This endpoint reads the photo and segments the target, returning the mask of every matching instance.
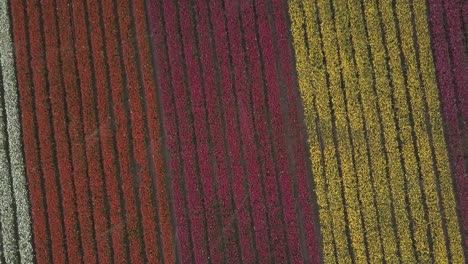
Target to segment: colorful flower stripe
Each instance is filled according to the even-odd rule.
[[[155,84],[151,77],[153,69],[144,1],[125,2],[109,1],[54,1],[37,2],[17,1],[11,2],[13,29],[16,47],[16,58],[27,171],[31,196],[34,239],[36,261],[40,263],[97,263],[124,263],[131,261],[135,263],[172,261],[174,254],[173,232],[170,220],[169,207],[160,148],[159,123],[156,109]],[[21,254],[27,253],[27,245],[21,245]],[[15,243],[15,239],[9,236],[7,244]],[[29,262],[27,255],[22,260]]]
[[[391,262],[451,262],[462,263],[464,259],[455,204],[455,200],[438,103],[438,92],[430,48],[430,39],[426,15],[426,4],[421,1],[333,1],[290,1],[289,6],[294,38],[300,89],[302,94],[309,134],[312,166],[321,166],[320,152],[315,146],[324,146],[325,167],[328,159],[333,164],[340,164],[340,171],[325,170],[325,179],[316,176],[317,192],[325,262],[348,262],[350,258],[358,262],[380,262],[384,260]],[[335,210],[334,206],[345,207],[344,211]],[[320,174],[320,168],[313,170]]]
[[[295,108],[298,101],[294,90],[282,90],[293,82],[290,53],[282,59],[288,61],[289,65],[283,64],[284,73],[280,73],[273,62],[280,60],[277,55],[279,46],[273,37],[288,34],[285,25],[285,10],[280,1],[275,2],[277,13],[268,14],[268,1],[226,2],[209,1],[207,5],[200,1],[149,1],[150,18],[152,22],[159,81],[162,95],[164,124],[170,157],[174,201],[178,232],[180,261],[201,263],[222,261],[251,263],[257,261],[261,263],[283,262],[289,259],[296,263],[306,260],[318,261],[318,253],[313,224],[310,187],[305,176],[305,163],[294,157],[299,154],[288,150],[286,130],[286,114],[297,120],[298,110],[293,110],[288,114],[288,107]],[[300,123],[296,123],[288,130],[297,135],[301,129]],[[280,99],[282,95],[290,93],[287,104]],[[288,48],[283,38],[282,48]],[[300,234],[301,229],[307,230],[306,234]],[[283,88],[280,81],[287,82]]]

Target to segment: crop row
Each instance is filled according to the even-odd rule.
[[[25,157],[26,173],[28,175],[29,195],[36,199],[31,199],[31,212],[33,223],[34,243],[35,250],[37,250],[36,259],[44,259],[51,263],[51,257],[48,253],[49,241],[47,231],[48,225],[44,200],[44,194],[42,191],[42,179],[39,154],[37,150],[38,140],[36,136],[36,129],[34,125],[25,126],[23,125],[22,130]],[[21,1],[17,1],[11,5],[12,20],[12,24],[15,47],[18,88],[18,93],[20,98],[19,103],[21,110],[21,120],[22,124],[34,124],[36,123],[35,111],[32,93],[31,89],[25,89],[24,87],[32,87],[32,80],[30,72],[30,66],[27,59],[30,55],[28,48],[28,24],[26,23],[26,13],[23,5]],[[29,178],[29,175],[36,175],[36,177]],[[38,225],[43,228],[38,228],[34,226]]]
[[[116,184],[111,180],[108,172],[115,170],[113,164],[106,163],[114,156],[105,149],[110,145],[106,137],[109,133],[106,125],[109,123],[107,117],[103,120],[99,117],[108,110],[105,105],[99,104],[99,112],[98,107],[97,87],[106,87],[104,83],[106,77],[104,73],[105,66],[103,60],[98,55],[101,51],[95,46],[99,39],[95,37],[88,39],[88,32],[89,30],[86,19],[86,10],[88,10],[90,19],[98,13],[97,8],[88,7],[85,2],[77,2],[72,5],[73,10],[72,14],[75,36],[76,62],[78,66],[77,69],[81,87],[83,124],[84,134],[86,137],[86,153],[88,160],[88,170],[90,174],[90,184],[93,202],[95,228],[99,260],[105,263],[112,260],[111,252],[114,252],[116,258],[125,259],[121,250],[122,239],[118,240],[113,239],[117,235],[112,235],[107,231],[117,222],[113,208],[119,208],[118,197],[120,192],[115,189]],[[90,24],[92,29],[93,20],[91,19]],[[118,233],[123,235],[123,231]]]
[[[299,84],[304,106],[305,120],[309,136],[310,155],[312,164],[312,170],[317,190],[317,198],[320,220],[320,225],[322,236],[324,262],[335,262],[334,240],[343,242],[336,245],[336,257],[344,261],[349,258],[347,253],[349,249],[346,237],[346,227],[341,186],[336,158],[331,126],[325,124],[331,124],[331,116],[328,98],[318,97],[321,86],[326,87],[325,73],[320,70],[320,66],[311,65],[313,62],[318,63],[323,62],[320,43],[310,39],[320,39],[320,33],[317,26],[316,5],[305,1],[291,1],[289,6],[296,57],[297,69],[299,77]],[[318,123],[317,108],[321,108],[321,119],[326,121],[318,133]]]
[[[168,203],[168,199],[162,167],[160,136],[158,130],[159,123],[156,110],[157,103],[155,94],[156,88],[154,82],[147,76],[153,74],[144,9],[144,1],[125,2],[121,3],[114,1],[103,1],[101,5],[87,4],[96,11],[104,10],[102,19],[96,12],[93,19],[96,27],[102,22],[102,26],[92,37],[96,37],[98,48],[105,49],[105,56],[104,73],[109,75],[109,82],[103,80],[106,84],[98,88],[98,103],[103,105],[103,123],[107,132],[115,133],[116,146],[109,148],[117,157],[120,167],[116,169],[120,174],[115,183],[119,183],[123,195],[120,201],[121,210],[125,208],[124,222],[116,223],[117,234],[121,226],[125,225],[128,240],[127,245],[131,262],[137,262],[144,261],[155,262],[163,260],[170,261],[173,257],[174,245],[172,241],[173,230],[170,224]],[[105,116],[112,122],[104,121]],[[117,261],[126,261],[123,257]]]
[[[84,98],[85,103],[90,101],[95,105],[94,110],[96,117],[96,124],[93,125],[91,118],[92,114],[88,114],[90,130],[89,140],[100,147],[103,179],[103,187],[107,192],[103,199],[107,199],[108,207],[108,228],[104,224],[105,229],[99,231],[98,236],[103,240],[110,239],[103,234],[109,232],[114,258],[117,262],[127,260],[127,248],[124,241],[127,239],[127,232],[124,215],[125,212],[123,202],[121,182],[115,155],[115,136],[113,132],[113,116],[109,96],[110,90],[109,77],[107,71],[107,64],[103,32],[104,28],[101,27],[102,19],[100,18],[101,6],[97,3],[93,4],[87,3],[82,4],[77,2],[73,7],[74,13],[74,19],[77,44],[81,44],[81,49],[77,48],[77,58],[80,63],[81,67],[79,68],[84,87],[83,94],[92,97],[88,99]],[[94,32],[89,39],[87,37],[91,32]],[[102,221],[99,217],[94,221]],[[89,24],[85,23],[88,16]],[[89,62],[84,59],[89,57]],[[96,202],[97,209],[100,205]],[[91,109],[84,106],[84,109]],[[93,185],[97,188],[97,183]],[[91,76],[83,75],[86,73]],[[101,245],[98,249],[102,249]]]
[[[69,156],[64,153],[60,153],[62,157],[61,170],[69,170],[65,176],[66,182],[62,187],[65,199],[64,203],[68,209],[61,213],[62,201],[58,188],[60,184],[57,178],[57,163],[54,158],[56,150],[54,146],[53,128],[50,118],[52,114],[51,104],[46,89],[50,88],[56,93],[61,86],[57,81],[49,86],[47,75],[47,66],[44,60],[46,53],[44,46],[44,38],[43,29],[46,25],[42,23],[43,17],[40,5],[31,3],[26,6],[21,0],[12,4],[12,17],[20,17],[25,16],[29,19],[24,19],[14,22],[15,35],[15,46],[23,46],[28,50],[23,59],[17,56],[17,64],[25,67],[18,71],[19,91],[24,135],[25,155],[27,166],[31,197],[33,197],[33,217],[35,217],[36,208],[43,212],[36,214],[43,219],[34,218],[35,247],[41,251],[37,257],[49,261],[64,261],[66,254],[63,223],[65,214],[72,225],[76,224],[76,220],[73,214],[75,206],[73,196],[71,173],[69,169]],[[73,235],[69,239],[70,244],[77,245],[77,236]],[[63,122],[55,125],[62,125],[62,137],[65,132],[63,120],[56,119]],[[38,168],[34,173],[30,173],[30,166]],[[23,38],[31,42],[17,41],[17,38]],[[54,71],[61,72],[55,67],[59,65],[55,60]],[[64,99],[60,97],[60,103],[63,108]],[[47,185],[47,192],[43,187]],[[37,201],[43,203],[38,206]],[[39,184],[36,179],[42,180]],[[55,48],[54,53],[59,52]],[[44,195],[44,201],[40,198]],[[50,240],[47,238],[50,233]],[[44,250],[41,244],[46,247]],[[31,58],[30,62],[26,58]],[[27,130],[32,129],[31,133]],[[53,66],[49,64],[49,68]]]
[[[368,43],[367,26],[370,24],[380,25],[375,21],[369,21],[371,19],[379,19],[374,15],[367,15],[362,12],[362,3],[359,1],[348,1],[348,8],[351,21],[351,25],[352,41],[355,48],[355,57],[359,79],[359,84],[361,99],[361,103],[364,110],[365,122],[369,152],[373,177],[372,177],[377,210],[379,229],[382,248],[380,252],[376,249],[373,253],[369,247],[369,254],[372,261],[382,261],[382,257],[389,262],[395,262],[398,258],[397,239],[395,234],[393,213],[392,208],[394,200],[403,199],[401,191],[392,197],[392,193],[387,176],[388,174],[400,189],[404,186],[402,178],[397,176],[401,171],[401,166],[397,157],[393,154],[389,154],[385,150],[391,148],[394,153],[398,151],[395,136],[396,132],[391,113],[391,101],[390,97],[382,96],[382,92],[389,92],[389,85],[385,75],[378,76],[377,71],[373,72],[373,67],[370,54],[372,52],[367,47]],[[403,215],[400,219],[406,227],[408,224],[407,215]],[[386,108],[387,113],[379,113],[379,109]],[[386,147],[383,140],[391,141]],[[375,62],[382,63],[382,61],[378,62],[374,54]],[[390,164],[392,160],[397,164]],[[373,225],[369,220],[368,225]],[[388,131],[391,136],[387,137]],[[371,38],[377,34],[372,34]],[[376,81],[373,80],[375,74]],[[369,24],[365,25],[368,20]],[[364,10],[372,10],[367,8]]]
[[[425,3],[417,3],[410,9],[410,2],[397,3],[395,9],[391,2],[362,1],[335,1],[320,1],[315,5],[306,1],[292,1],[289,6],[295,45],[297,68],[308,128],[312,167],[316,183],[325,261],[333,262],[335,257],[340,262],[352,257],[358,260],[366,260],[366,253],[372,261],[382,260],[395,261],[400,257],[404,262],[439,260],[448,259],[446,243],[450,244],[451,258],[459,260],[461,251],[458,246],[459,232],[454,232],[457,227],[453,190],[449,187],[451,182],[440,117],[438,113],[438,98],[433,66],[430,55],[429,34],[425,22]],[[340,171],[327,168],[327,162],[341,167]],[[324,179],[321,175],[321,165],[325,165]],[[442,227],[445,223],[449,232],[445,235]],[[441,215],[442,205],[445,215]],[[413,37],[419,41],[413,43]],[[349,247],[353,248],[352,256]]]

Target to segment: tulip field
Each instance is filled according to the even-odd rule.
[[[202,264],[235,263],[465,263],[468,259],[468,135],[466,131],[468,88],[468,5],[460,0],[0,0],[0,264],[21,263],[198,263]]]

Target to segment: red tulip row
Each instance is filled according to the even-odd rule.
[[[221,80],[218,72],[214,70],[221,62],[216,59],[216,53],[212,30],[211,15],[214,15],[207,1],[196,0],[196,9],[198,13],[193,8],[192,13],[196,20],[192,20],[192,23],[198,25],[195,30],[198,40],[198,51],[204,79],[204,90],[206,97],[206,107],[208,115],[209,130],[211,135],[211,141],[213,145],[212,154],[214,158],[214,177],[217,187],[218,202],[216,203],[218,207],[218,218],[219,224],[217,232],[212,232],[209,238],[211,256],[215,264],[218,260],[224,257],[227,263],[240,262],[240,247],[237,240],[238,228],[236,216],[234,211],[235,205],[232,198],[233,192],[231,184],[233,175],[230,170],[230,164],[227,158],[227,145],[225,141],[227,133],[235,133],[236,131],[229,132],[226,126],[226,122],[230,122],[224,114],[223,107],[224,103],[219,96],[222,92],[220,88]]]
[[[122,188],[122,192],[124,201],[125,219],[130,258],[131,262],[139,263],[143,261],[141,253],[142,251],[142,245],[140,244],[141,234],[139,229],[140,219],[139,206],[136,202],[138,195],[135,189],[134,183],[134,177],[139,177],[133,173],[132,162],[134,152],[131,148],[131,130],[129,118],[128,92],[126,88],[131,86],[127,84],[127,79],[125,75],[124,64],[124,55],[119,49],[119,41],[120,35],[115,3],[110,0],[102,0],[102,14],[103,20],[105,49],[107,53],[107,62],[110,85],[107,89],[111,89],[111,97],[110,101],[114,117],[114,129],[117,151],[116,151]]]
[[[167,129],[172,132],[166,132],[168,139],[168,150],[175,156],[171,156],[173,179],[174,196],[176,200],[176,215],[180,215],[179,207],[182,211],[185,205],[189,208],[186,220],[177,219],[179,223],[187,220],[190,224],[188,233],[184,232],[180,235],[191,235],[189,239],[194,247],[193,256],[181,255],[181,261],[185,262],[187,258],[192,257],[195,263],[206,261],[209,255],[207,244],[207,231],[206,214],[204,200],[209,200],[213,197],[205,197],[205,187],[200,183],[202,174],[208,174],[203,177],[210,177],[209,172],[203,171],[203,167],[198,162],[198,150],[205,151],[203,144],[197,148],[204,135],[200,135],[201,131],[195,129],[194,123],[199,124],[202,120],[202,108],[198,105],[193,104],[197,109],[191,110],[192,99],[187,86],[191,85],[193,89],[197,89],[198,81],[194,78],[193,73],[189,76],[185,69],[183,58],[188,58],[184,50],[183,40],[178,33],[183,29],[177,18],[180,16],[177,2],[165,1],[161,4],[163,11],[163,16],[167,38],[166,46],[168,54],[168,67],[171,80],[161,82],[160,87],[163,103],[163,114],[165,118],[167,111],[173,111],[175,125],[169,125]],[[186,242],[181,241],[181,250],[185,251],[184,247],[190,245]],[[169,126],[177,127],[177,130],[168,128]],[[156,63],[160,69],[165,66]],[[160,56],[158,51],[156,57]]]
[[[229,7],[225,5],[222,1],[210,1],[209,8],[211,15],[210,20],[212,27],[213,46],[216,52],[214,56],[217,60],[219,79],[220,77],[219,91],[219,95],[221,99],[221,112],[224,113],[225,127],[225,133],[224,138],[227,151],[227,159],[230,164],[231,173],[230,178],[232,200],[234,204],[234,214],[225,216],[231,218],[237,232],[236,237],[225,237],[225,240],[230,241],[234,240],[240,245],[237,250],[241,251],[237,254],[243,262],[250,262],[254,261],[255,256],[252,232],[251,211],[250,198],[245,179],[246,170],[244,161],[245,149],[244,152],[241,146],[253,145],[241,139],[242,130],[239,124],[245,120],[243,114],[248,110],[237,105],[235,89],[238,77],[234,76],[233,61],[235,56],[230,57],[233,54],[230,29],[228,25],[229,23],[225,15],[229,13]],[[229,218],[222,221],[225,225],[230,223]],[[249,154],[255,154],[251,150]],[[256,191],[260,193],[261,189]],[[240,46],[240,39],[238,43]]]
[[[89,71],[93,74],[91,78],[93,87],[92,92],[96,98],[94,103],[96,107],[98,127],[97,126],[95,142],[100,144],[102,159],[102,167],[104,175],[104,182],[107,190],[109,227],[96,234],[102,239],[109,234],[111,236],[113,257],[116,263],[121,263],[126,261],[127,257],[126,253],[128,249],[124,241],[128,240],[126,221],[124,216],[125,212],[121,177],[118,166],[116,154],[114,123],[114,115],[112,111],[110,95],[111,91],[109,71],[108,66],[109,62],[107,60],[109,56],[106,52],[102,13],[103,8],[99,2],[95,1],[92,2],[88,1],[85,6],[78,5],[81,3],[74,3],[74,10],[76,14],[82,14],[84,24],[88,18],[89,25],[83,24],[81,30],[83,35],[82,40],[82,48],[77,48],[77,51],[90,49],[92,54],[87,56],[92,60]],[[88,40],[85,36],[91,36]],[[86,64],[83,64],[83,71]]]
[[[261,181],[265,173],[262,171],[261,162],[258,151],[258,140],[255,129],[254,116],[263,114],[260,112],[254,114],[253,105],[253,88],[263,88],[255,86],[251,77],[259,74],[252,73],[250,68],[252,61],[247,61],[248,57],[248,49],[257,48],[251,47],[252,35],[248,36],[243,21],[245,19],[244,14],[251,9],[249,1],[225,1],[225,14],[227,22],[228,38],[230,46],[230,52],[232,56],[232,69],[234,73],[234,93],[237,100],[237,109],[239,117],[239,122],[240,134],[246,167],[244,178],[247,194],[250,199],[250,214],[253,222],[245,226],[240,226],[241,230],[251,231],[254,238],[255,256],[262,263],[271,261],[271,255],[269,231],[270,227],[268,221],[267,210],[265,202],[264,192],[273,187],[277,188],[277,186],[263,186]],[[234,187],[234,192],[240,192],[241,188]],[[250,257],[242,260],[247,263],[251,261]],[[259,60],[253,63],[260,64]],[[273,169],[270,173],[275,173]],[[253,22],[250,26],[254,26]]]
[[[205,94],[211,89],[215,92],[215,87],[207,85],[204,76],[205,72],[202,72],[201,65],[199,58],[201,56],[196,39],[197,34],[194,27],[197,23],[193,14],[192,1],[185,0],[179,2],[178,6],[179,12],[181,34],[180,39],[183,49],[186,66],[185,65],[189,97],[188,99],[191,105],[192,113],[192,122],[195,134],[196,152],[198,156],[198,160],[200,183],[202,187],[204,207],[206,218],[208,248],[209,256],[214,263],[218,262],[222,262],[222,246],[220,239],[222,235],[222,229],[216,190],[214,180],[214,170],[212,166],[210,145],[213,140],[210,132],[218,132],[209,128],[207,123],[212,123],[212,119],[207,118],[212,115],[210,109],[206,107],[207,103]],[[198,25],[198,30],[201,30]]]
[[[44,178],[42,177],[41,158],[39,151],[39,142],[40,140],[37,129],[37,121],[34,95],[36,84],[34,84],[32,74],[32,66],[29,59],[33,57],[29,47],[29,41],[36,41],[35,47],[42,43],[39,40],[39,18],[37,14],[30,16],[32,9],[26,10],[26,6],[25,1],[16,1],[11,3],[12,23],[16,57],[17,76],[20,101],[23,139],[25,156],[26,170],[28,177],[28,184],[31,200],[31,210],[34,223],[34,245],[36,252],[36,260],[49,263],[53,260],[49,250],[50,246],[49,233],[50,226],[47,216],[47,208],[45,203],[44,182]],[[63,254],[63,244],[54,246],[58,250],[57,254]],[[59,229],[62,227],[57,216],[55,223]],[[28,35],[31,29],[36,29],[36,34]],[[37,64],[37,51],[36,58],[33,62]],[[47,157],[42,157],[43,161]]]
[[[49,12],[55,9],[45,10],[39,3],[33,2],[26,3],[18,1],[12,4],[13,16],[28,16],[25,20],[15,22],[15,35],[22,33],[25,37],[25,43],[20,42],[15,45],[29,47],[24,61],[17,57],[19,65],[23,64],[26,72],[19,74],[19,87],[23,119],[23,127],[32,129],[31,133],[25,131],[24,145],[25,145],[25,157],[28,163],[39,168],[34,174],[30,174],[31,169],[28,168],[28,179],[33,182],[38,178],[42,178],[42,182],[38,186],[42,186],[47,203],[45,207],[48,217],[46,225],[34,226],[34,232],[46,239],[39,242],[36,238],[36,243],[49,243],[46,233],[50,234],[51,251],[45,250],[36,257],[63,263],[67,257],[77,260],[79,256],[67,255],[67,247],[76,250],[79,246],[79,239],[77,233],[73,232],[65,242],[63,221],[71,227],[77,226],[77,220],[75,216],[76,207],[70,157],[67,143],[63,145],[67,138],[67,125],[64,118],[64,94],[60,77],[57,73],[61,72],[59,58],[59,50],[57,45],[55,16]],[[40,216],[39,222],[43,224],[45,219]],[[31,191],[33,195],[37,192],[34,186]],[[16,33],[17,29],[25,31]],[[40,198],[32,196],[33,200]],[[26,7],[26,14],[22,12]],[[16,25],[27,22],[25,25]],[[54,95],[53,100],[49,95]],[[38,249],[42,247],[36,244]],[[33,219],[35,214],[33,208]],[[63,173],[62,177],[58,176]]]
[[[266,117],[269,123],[269,128],[264,128],[259,129],[259,135],[268,135],[268,129],[271,131],[270,139],[273,149],[263,149],[267,164],[276,171],[276,175],[267,175],[265,186],[272,186],[277,185],[278,191],[273,188],[267,188],[267,201],[271,222],[272,243],[275,262],[282,262],[289,258],[292,262],[299,263],[303,258],[300,244],[299,221],[297,213],[298,205],[295,195],[298,194],[298,184],[307,185],[303,182],[295,183],[297,179],[293,168],[288,168],[287,137],[287,121],[285,104],[281,103],[280,72],[276,64],[278,50],[274,46],[274,29],[269,25],[275,18],[269,13],[267,1],[261,0],[255,2],[254,10],[243,12],[248,17],[244,20],[248,42],[252,43],[248,47],[250,62],[252,66],[253,88],[252,93],[257,102],[254,102],[255,113],[261,112],[261,102],[265,100],[265,107],[268,112]],[[267,123],[258,115],[254,115],[261,118],[254,123],[258,124]],[[248,24],[254,24],[257,23],[257,28],[250,28]],[[284,253],[285,248],[289,249],[289,257]],[[258,35],[257,44],[254,43],[256,31]],[[300,127],[290,127],[294,130],[300,130]],[[269,153],[273,153],[273,159],[269,158]],[[269,146],[265,143],[259,144],[263,146]],[[254,63],[261,60],[262,64]],[[259,66],[264,65],[262,70]],[[263,82],[259,79],[263,77]]]
[[[102,122],[99,115],[107,109],[97,109],[97,90],[95,86],[100,87],[105,87],[101,82],[105,81],[103,72],[104,66],[98,55],[99,51],[95,46],[91,47],[90,42],[94,45],[98,40],[94,38],[88,39],[89,30],[87,22],[86,3],[82,1],[75,1],[72,6],[73,11],[70,15],[74,26],[76,59],[82,102],[82,110],[88,169],[94,213],[94,223],[96,242],[99,262],[106,263],[112,262],[113,257],[111,254],[112,250],[119,258],[124,259],[119,254],[118,248],[112,249],[110,232],[108,232],[114,222],[115,216],[109,212],[111,206],[116,206],[113,202],[116,198],[112,193],[111,184],[108,179],[109,176],[105,174],[106,168],[114,168],[104,163],[111,155],[102,155],[101,149],[107,144],[104,138],[106,132],[103,128],[108,121],[106,117]],[[93,15],[92,8],[88,8],[89,17]],[[65,9],[66,3],[61,7]]]
[[[147,261],[154,264],[159,259],[158,244],[156,233],[156,222],[157,218],[155,212],[156,205],[153,200],[153,180],[150,174],[149,169],[151,161],[147,160],[148,156],[147,153],[149,141],[147,141],[148,129],[148,121],[145,115],[145,110],[146,104],[155,104],[155,102],[147,102],[144,93],[143,83],[141,77],[141,71],[137,68],[138,55],[136,51],[137,46],[135,38],[136,34],[133,30],[130,20],[134,17],[130,9],[129,2],[117,2],[117,8],[120,30],[120,37],[122,48],[121,53],[123,57],[125,71],[124,75],[126,80],[127,91],[123,98],[128,97],[130,114],[127,118],[130,118],[132,139],[130,139],[133,144],[135,162],[133,166],[141,165],[133,172],[135,179],[133,179],[134,188],[137,188],[139,200],[144,244],[144,251]],[[138,223],[135,227],[135,232],[141,232]]]

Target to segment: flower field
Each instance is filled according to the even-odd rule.
[[[468,4],[458,0],[53,0],[0,0],[0,264],[21,263],[434,263],[465,263],[468,257],[467,96],[467,40]]]

